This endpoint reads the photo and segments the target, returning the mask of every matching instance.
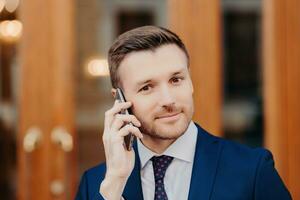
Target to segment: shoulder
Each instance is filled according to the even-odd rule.
[[[252,148],[242,144],[212,135],[206,131],[197,124],[198,130],[199,135],[198,140],[205,140],[205,143],[213,143],[219,145],[214,145],[214,148],[218,147],[219,150],[218,157],[219,170],[231,171],[235,173],[235,174],[239,172],[242,174],[248,174],[254,176],[256,175],[258,169],[263,163],[267,162],[273,164],[273,157],[270,151],[264,148],[258,147],[260,148]]]
[[[274,168],[274,164],[273,157],[272,153],[268,150],[264,148],[260,147],[256,148],[252,148],[245,145],[223,139],[219,139],[222,145],[222,150],[220,160],[220,164],[223,166],[229,166],[228,170],[236,170],[236,173],[241,175],[243,174],[247,174],[251,177],[255,177],[255,180],[263,167],[268,164],[270,167]]]
[[[99,185],[105,177],[106,167],[105,163],[102,163],[98,165],[89,169],[84,172],[83,176],[89,184],[93,185],[97,185],[98,188],[99,186]]]
[[[273,199],[288,200],[292,198],[276,170],[274,166],[274,160],[271,152],[264,148],[252,148],[245,145],[241,144],[218,137],[212,135],[203,129],[198,124],[198,143],[201,139],[205,145],[201,145],[209,150],[201,152],[211,155],[214,155],[217,161],[216,164],[215,191],[223,191],[215,194],[218,195],[225,191],[236,191],[236,193],[232,194],[234,196],[244,197],[248,194],[251,198],[260,200],[265,199]],[[217,154],[209,154],[217,148]],[[253,191],[247,193],[238,191]],[[200,160],[203,155],[198,155]],[[214,159],[211,156],[210,159]]]
[[[101,183],[104,178],[106,169],[106,167],[105,163],[103,163],[96,166],[85,171],[82,176],[81,179],[78,189],[77,194],[75,199],[81,200],[94,199],[93,197],[99,196],[99,188]]]
[[[260,147],[256,148],[252,148],[246,145],[242,144],[232,141],[219,137],[212,135],[197,124],[198,132],[198,133],[200,137],[197,139],[203,139],[209,142],[218,143],[219,145],[221,157],[230,159],[235,159],[231,161],[237,161],[254,160],[258,161],[262,159],[273,159],[272,155],[270,151],[264,148]]]
[[[105,174],[106,168],[106,167],[105,163],[100,163],[100,164],[89,169],[85,171],[86,176],[91,177],[97,176],[101,176]]]
[[[241,144],[231,141],[225,139],[219,138],[219,140],[222,145],[222,154],[224,157],[233,158],[243,161],[247,161],[245,160],[251,161],[255,161],[259,162],[263,160],[266,160],[273,159],[273,157],[270,151],[264,148],[260,147],[256,148],[252,148],[243,144]]]

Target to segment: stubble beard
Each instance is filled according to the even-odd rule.
[[[140,130],[142,134],[146,135],[155,140],[155,139],[164,140],[175,140],[185,133],[191,121],[194,114],[194,107],[193,100],[190,105],[192,106],[190,107],[182,107],[181,110],[182,111],[181,115],[183,115],[178,123],[180,124],[171,125],[163,127],[160,126],[155,124],[155,118],[154,120],[153,118],[151,122],[144,121],[142,117],[137,118],[139,119],[141,123],[141,127],[139,127]],[[171,106],[166,108],[166,112],[179,111],[180,108],[177,108],[173,106]]]
[[[157,126],[156,126],[154,121],[152,124],[152,126],[149,126],[147,122],[141,122],[142,126],[140,127],[140,131],[144,134],[148,136],[153,139],[168,140],[174,140],[178,138],[182,135],[184,134],[188,127],[192,117],[190,117],[184,116],[182,120],[181,118],[177,125],[170,125],[165,127]],[[185,113],[180,113],[183,114]]]

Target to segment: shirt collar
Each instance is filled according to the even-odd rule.
[[[166,155],[188,162],[192,162],[194,158],[197,136],[197,128],[195,124],[191,121],[187,129],[183,135],[182,135],[161,154],[162,155]],[[149,149],[139,140],[137,142],[138,151],[141,163],[141,167],[142,169],[153,156],[159,156],[159,155]]]

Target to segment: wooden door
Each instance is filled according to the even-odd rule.
[[[299,151],[300,139],[299,133],[300,125],[300,106],[299,102],[300,96],[300,78],[299,80],[300,71],[300,14],[299,10],[300,4],[299,0],[285,0],[271,1],[265,0],[263,3],[263,28],[264,32],[263,36],[264,54],[263,59],[264,77],[265,133],[265,146],[270,149],[274,155],[276,167],[289,189],[294,199],[300,199],[300,192],[299,188],[300,180],[300,175],[299,171],[300,167],[300,149]]]
[[[21,44],[19,49],[20,57],[19,63],[21,67],[20,80],[19,122],[18,141],[18,199],[22,200],[49,199],[73,199],[76,182],[75,142],[74,133],[74,54],[74,2],[70,0],[32,0],[28,1],[21,1],[20,10],[20,19],[23,24],[23,34]]]

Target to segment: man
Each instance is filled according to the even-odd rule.
[[[188,53],[184,45],[177,35],[166,29],[153,26],[145,26],[127,32],[118,37],[110,49],[108,56],[113,96],[116,92],[116,88],[121,88],[128,102],[124,103],[116,101],[112,108],[105,113],[103,140],[105,150],[106,162],[88,171],[83,175],[77,195],[76,200],[93,200],[97,199],[116,200],[124,199],[129,200],[156,200],[160,199],[179,200],[209,200],[247,200],[278,199],[282,200],[291,199],[290,195],[275,169],[271,153],[261,148],[253,149],[212,136],[192,121],[194,109],[193,98],[193,87],[189,72],[189,58]],[[127,151],[123,144],[124,136],[133,133],[137,138],[132,151]],[[133,115],[123,115],[119,114],[122,110],[132,108]],[[134,124],[129,126],[128,122]]]

